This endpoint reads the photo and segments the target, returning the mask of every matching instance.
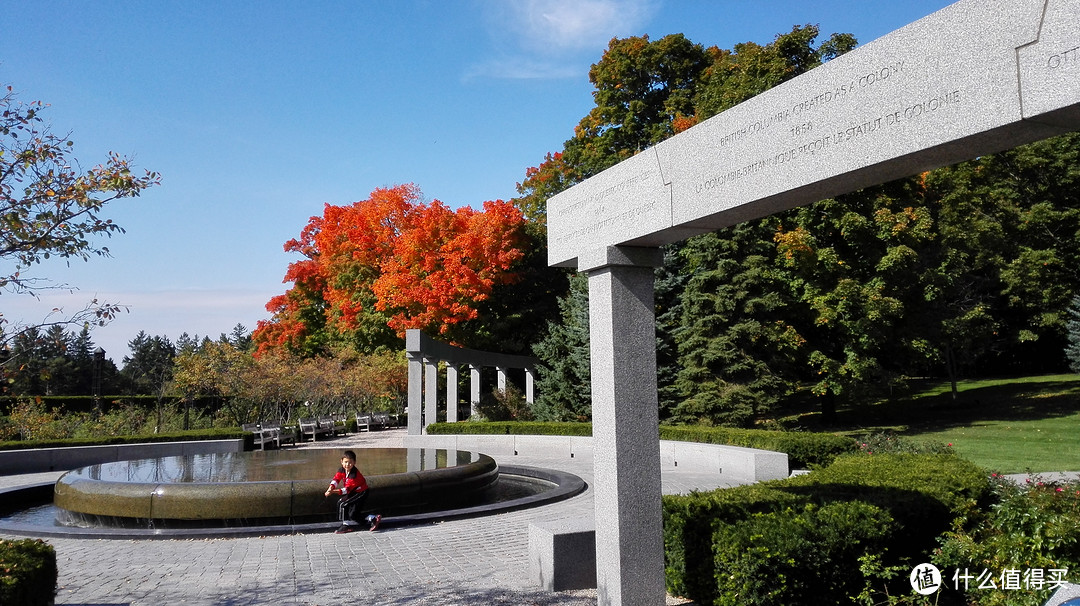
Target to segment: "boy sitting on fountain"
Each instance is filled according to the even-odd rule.
[[[339,518],[342,523],[341,527],[334,533],[339,534],[351,532],[357,529],[362,524],[358,519],[362,506],[367,497],[368,487],[366,480],[356,466],[356,453],[351,450],[345,450],[341,460],[341,466],[335,475],[325,493],[328,498],[332,494],[341,494],[338,506]],[[371,532],[377,529],[381,520],[381,515],[367,515],[363,522]]]

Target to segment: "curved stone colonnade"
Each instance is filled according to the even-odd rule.
[[[458,391],[459,369],[466,366],[470,374],[470,389],[469,400],[472,414],[476,415],[476,406],[481,396],[481,377],[484,368],[496,369],[498,390],[507,388],[509,370],[519,369],[525,372],[525,400],[530,403],[534,402],[535,369],[536,359],[532,357],[495,353],[456,347],[434,340],[417,329],[408,329],[406,333],[406,351],[408,362],[408,435],[421,435],[428,424],[437,422],[440,405],[445,406],[447,422],[457,422],[460,399]],[[440,399],[439,363],[446,365],[445,397]]]

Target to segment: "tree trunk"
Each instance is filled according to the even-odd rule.
[[[827,424],[833,424],[836,420],[836,400],[835,395],[830,389],[821,397],[821,407],[822,421]]]
[[[947,373],[951,386],[951,396],[954,403],[958,398],[957,380],[956,376],[955,361],[951,343],[946,343],[945,351],[946,357],[946,365]]]

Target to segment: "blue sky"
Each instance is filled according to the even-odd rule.
[[[365,197],[376,187],[415,182],[427,196],[455,207],[511,198],[527,167],[539,164],[546,152],[558,150],[593,104],[587,72],[614,36],[684,34],[695,43],[726,48],[743,41],[766,43],[797,24],[818,23],[823,34],[850,32],[863,44],[950,4],[945,0],[882,3],[863,0],[685,0],[449,0],[313,2],[177,2],[13,0],[0,15],[0,84],[14,86],[22,101],[41,100],[51,105],[45,115],[55,132],[72,134],[75,155],[87,168],[103,161],[110,150],[133,158],[137,168],[160,172],[163,182],[137,199],[112,202],[105,213],[128,231],[105,241],[113,257],[38,266],[33,273],[79,289],[51,291],[39,299],[0,293],[0,309],[10,321],[37,322],[55,306],[74,311],[91,298],[123,303],[131,310],[106,327],[95,329],[94,338],[119,365],[137,331],[174,338],[184,332],[215,337],[240,323],[250,328],[266,316],[264,302],[287,287],[280,282],[291,257],[281,249],[325,203],[346,204]]]

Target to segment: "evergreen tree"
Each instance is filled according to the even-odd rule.
[[[538,420],[553,421],[583,421],[591,418],[591,374],[589,348],[589,312],[587,279],[584,274],[574,274],[570,276],[570,289],[567,295],[559,299],[560,319],[548,323],[547,335],[533,347],[533,352],[539,359],[537,390],[539,395],[534,407],[534,414]]]
[[[681,252],[682,244],[673,244],[664,247],[664,265],[656,269],[656,277],[654,285],[654,301],[656,312],[656,352],[659,417],[662,422],[671,418],[676,407],[682,399],[682,395],[677,385],[677,378],[680,367],[677,336],[683,309],[681,296],[689,277],[684,270]]]
[[[1069,314],[1070,318],[1067,325],[1068,331],[1068,346],[1066,350],[1066,355],[1069,362],[1069,366],[1072,371],[1076,373],[1080,373],[1080,294],[1073,297],[1072,304],[1069,309]]]
[[[93,352],[95,348],[86,326],[77,335],[65,330],[63,325],[52,325],[43,333],[35,326],[14,336],[5,366],[5,374],[8,381],[5,391],[18,395],[92,395],[95,369],[100,369],[103,393],[109,392],[116,393],[119,382],[116,368],[112,361],[107,359],[100,363],[96,361]]]
[[[684,399],[673,408],[672,415],[676,422],[746,425],[757,415],[766,411],[793,387],[793,358],[804,340],[791,322],[791,301],[788,286],[774,267],[775,248],[765,237],[775,229],[765,220],[751,222],[688,240],[682,254],[690,277],[682,294],[682,319],[677,335],[680,369],[676,385]]]
[[[132,393],[146,395],[163,395],[165,387],[172,378],[176,348],[166,336],[150,336],[141,330],[128,344],[130,355],[124,357],[122,374],[130,384]]]

